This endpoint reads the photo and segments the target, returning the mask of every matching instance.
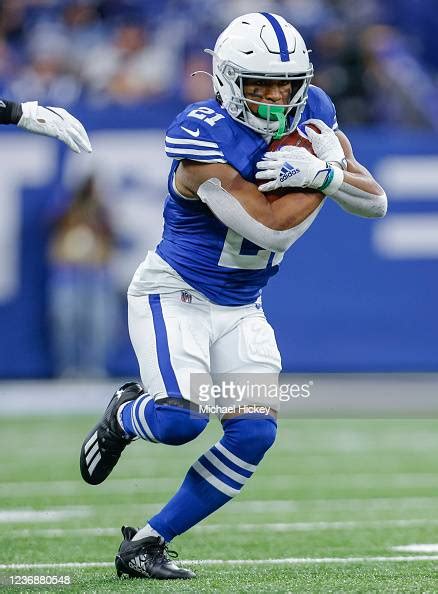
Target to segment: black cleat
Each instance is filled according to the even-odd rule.
[[[124,435],[117,420],[117,409],[124,403],[135,399],[144,393],[143,389],[138,383],[130,382],[119,388],[110,401],[102,418],[87,436],[82,445],[80,456],[80,466],[81,474],[85,482],[94,485],[102,483],[109,475],[117,463],[124,448],[135,438],[129,438]]]
[[[137,532],[134,528],[122,526],[122,534],[124,539],[120,546],[115,559],[115,564],[118,577],[122,577],[125,574],[133,578],[174,579],[187,579],[194,578],[195,574],[189,570],[180,568],[176,566],[172,559],[178,556],[176,552],[168,550],[167,545],[161,537],[150,536],[133,542],[132,539]]]

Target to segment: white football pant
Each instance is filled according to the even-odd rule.
[[[139,363],[141,379],[146,391],[157,399],[173,396],[196,400],[191,393],[191,374],[272,374],[277,378],[282,366],[273,329],[267,321],[260,303],[236,307],[217,305],[195,292],[185,291],[176,291],[169,293],[136,296],[128,295],[129,334]]]

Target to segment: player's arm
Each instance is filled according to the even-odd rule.
[[[335,134],[341,146],[345,156],[347,168],[343,173],[343,180],[338,190],[330,197],[334,200],[346,211],[354,215],[372,218],[380,218],[386,215],[387,209],[387,197],[385,191],[377,182],[366,168],[355,159],[351,144],[348,138],[342,131],[338,130]]]
[[[225,225],[243,237],[262,247],[271,251],[282,252],[293,244],[300,224],[309,224],[304,220],[320,206],[324,196],[316,192],[286,195],[271,204],[255,185],[244,180],[236,170],[229,165],[216,163],[202,164],[189,160],[183,160],[176,171],[175,183],[177,189],[183,196],[200,198]]]
[[[336,136],[339,140],[345,156],[347,168],[344,172],[344,182],[352,185],[359,189],[360,189],[375,195],[381,195],[385,193],[382,187],[377,182],[366,168],[358,162],[354,156],[351,144],[347,136],[341,131],[339,130],[335,132]]]
[[[217,163],[206,164],[184,159],[178,167],[175,180],[178,191],[188,197],[198,197],[205,202],[222,221],[237,232],[241,233],[230,224],[230,216],[225,211],[237,202],[240,207],[237,211],[242,210],[258,223],[272,230],[281,231],[295,227],[304,221],[321,203],[324,197],[320,192],[296,192],[286,195],[271,203],[255,184],[248,182],[230,165]],[[209,190],[214,191],[215,196],[209,197]],[[218,180],[220,184],[212,182],[206,184],[210,180]]]
[[[75,152],[80,153],[81,151],[92,152],[91,145],[87,134],[81,123],[63,108],[53,107],[45,107],[39,106],[37,101],[21,103],[21,104],[10,101],[4,99],[0,99],[0,124],[14,124],[31,132],[56,138],[62,141]]]
[[[272,180],[259,187],[265,192],[282,187],[306,187],[318,189],[336,202],[345,210],[354,215],[371,218],[381,218],[387,213],[387,198],[385,192],[372,176],[355,158],[348,138],[340,131],[335,132],[320,120],[310,120],[310,122],[319,128],[318,133],[307,126],[305,130],[312,144],[314,155],[299,147],[286,147],[281,151],[266,153],[265,158],[257,164],[260,171],[256,174],[257,179]],[[285,167],[293,167],[297,174],[287,177],[281,174]]]

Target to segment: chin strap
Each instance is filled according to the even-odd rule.
[[[275,119],[278,123],[278,128],[273,138],[277,139],[281,138],[286,128],[286,120],[285,109],[284,107],[274,106],[264,104],[258,106],[258,115],[264,119],[268,120]]]

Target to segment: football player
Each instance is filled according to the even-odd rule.
[[[313,72],[306,46],[298,31],[281,17],[270,13],[252,13],[235,19],[219,37],[212,53],[214,98],[190,105],[171,123],[166,136],[166,153],[172,160],[168,181],[168,194],[164,209],[164,231],[162,241],[137,269],[128,291],[130,336],[137,356],[144,390],[138,383],[127,383],[115,393],[101,420],[84,440],[81,452],[81,473],[86,482],[97,485],[108,477],[126,445],[138,437],[152,444],[180,445],[195,439],[205,428],[209,419],[197,414],[190,383],[192,374],[261,373],[279,374],[281,362],[273,331],[264,316],[260,300],[261,287],[277,272],[285,251],[308,229],[327,199],[333,200],[348,212],[365,217],[383,217],[386,211],[386,194],[367,170],[355,160],[348,138],[338,130],[335,108],[323,90],[310,84]],[[238,494],[276,438],[276,410],[267,415],[230,413],[222,417],[223,437],[191,466],[175,496],[140,529],[122,527],[123,540],[116,557],[117,574],[165,579],[194,577],[190,570],[176,566],[167,552],[167,542],[190,529]],[[298,128],[311,140],[314,154],[294,145],[276,152],[269,151],[270,141],[290,134]],[[285,195],[272,202],[262,192],[270,192],[281,187]],[[265,182],[259,188],[254,181],[258,178]]]
[[[39,106],[37,101],[18,103],[4,99],[0,99],[0,124],[14,124],[33,133],[49,136],[59,139],[75,152],[79,153],[83,151],[91,153],[92,149],[88,136],[82,124],[63,108]]]

